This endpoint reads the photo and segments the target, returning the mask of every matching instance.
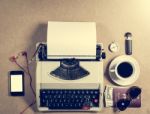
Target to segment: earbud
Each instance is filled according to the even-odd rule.
[[[27,56],[27,52],[25,51],[23,51],[19,53],[18,52],[18,56]]]
[[[18,57],[14,56],[13,56],[8,59],[12,62],[15,62]]]
[[[19,57],[20,56],[27,56],[27,52],[25,51],[23,51],[17,54],[19,55],[16,56],[12,56],[8,59],[12,62],[15,62]]]

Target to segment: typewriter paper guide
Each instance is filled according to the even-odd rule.
[[[48,58],[66,58],[70,57],[79,58],[95,58],[96,56],[96,24],[93,22],[48,22],[47,42],[48,50],[47,54]]]

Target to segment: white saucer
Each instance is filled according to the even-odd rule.
[[[138,63],[133,57],[125,55],[121,55],[121,56],[116,57],[111,63],[109,67],[109,72],[110,77],[112,80],[114,82],[119,85],[124,86],[126,86],[132,84],[138,79],[140,72],[140,68]],[[119,62],[131,62],[134,66],[135,71],[133,75],[130,77],[129,78],[117,79],[115,75],[114,77],[114,73],[110,72],[110,71],[114,66],[114,65],[118,63]]]

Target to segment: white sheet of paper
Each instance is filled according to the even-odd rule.
[[[48,58],[61,57],[59,58],[70,57],[87,57],[85,56],[91,57],[95,57],[96,55],[96,24],[93,22],[53,22],[49,21],[48,24],[47,40],[48,50],[48,54],[47,52]]]

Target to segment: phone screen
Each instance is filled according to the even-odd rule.
[[[24,94],[24,72],[22,71],[11,71],[10,74],[10,94],[13,96],[23,96]]]
[[[11,92],[22,92],[23,90],[23,85],[22,84],[23,80],[23,76],[21,75],[11,75]]]

